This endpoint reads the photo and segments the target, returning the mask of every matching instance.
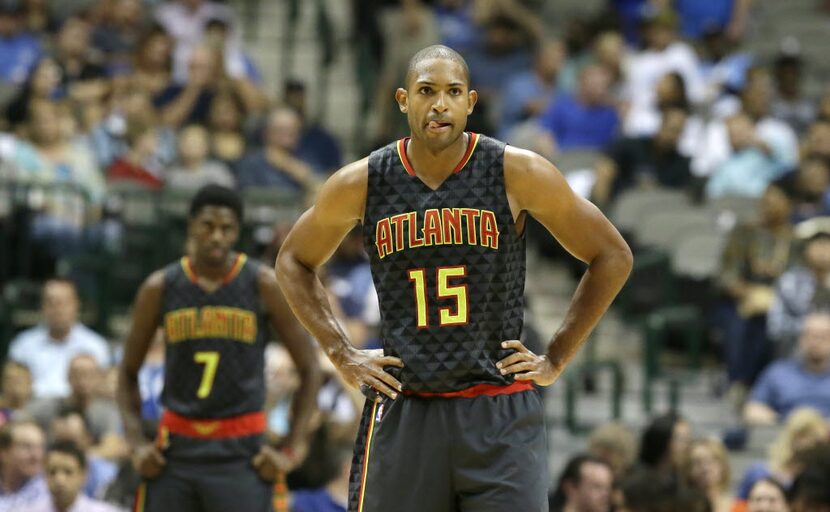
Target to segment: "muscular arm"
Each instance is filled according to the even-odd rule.
[[[325,290],[317,274],[318,268],[327,261],[349,231],[362,220],[367,191],[368,169],[368,160],[364,159],[347,166],[335,173],[321,188],[316,204],[303,214],[289,233],[276,260],[277,280],[293,312],[303,325],[318,341],[348,383],[355,386],[368,385],[394,398],[400,389],[400,383],[382,369],[385,365],[403,366],[399,359],[392,357],[380,357],[380,354],[360,351],[355,348],[334,315]]]
[[[515,217],[525,212],[544,225],[569,253],[589,265],[578,286],[561,327],[555,334],[548,348],[547,355],[554,368],[561,370],[573,357],[625,283],[632,266],[632,254],[625,241],[613,226],[594,205],[574,194],[563,177],[553,165],[543,158],[531,152],[508,147],[505,152],[505,176],[508,198]]]
[[[305,441],[308,425],[316,404],[316,399],[321,381],[321,374],[318,363],[315,348],[299,323],[295,319],[278,286],[272,269],[263,267],[259,277],[259,286],[261,295],[272,326],[294,361],[300,378],[299,388],[293,398],[290,430],[286,442],[287,446],[292,446]]]
[[[158,326],[163,288],[163,272],[157,271],[150,275],[140,288],[134,305],[133,320],[125,345],[123,359],[118,372],[118,386],[116,396],[121,414],[127,440],[132,449],[147,442],[142,432],[140,415],[141,403],[138,381],[138,374]]]

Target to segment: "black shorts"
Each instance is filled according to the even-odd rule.
[[[543,404],[539,391],[532,389],[516,393],[468,398],[447,398],[400,396],[396,401],[366,402],[356,444],[350,480],[349,512],[547,512],[550,481],[548,474],[548,456]]]
[[[225,462],[199,463],[177,461],[169,458],[162,472],[157,478],[143,482],[137,493],[135,511],[143,512],[272,512],[273,488],[274,484],[261,479],[253,467],[250,460],[242,459]]]

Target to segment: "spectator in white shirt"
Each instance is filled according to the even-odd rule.
[[[86,480],[87,467],[86,458],[82,450],[76,445],[70,441],[59,441],[50,446],[46,459],[46,472],[49,494],[33,504],[20,509],[20,512],[119,512],[121,509],[107,503],[89,498],[80,493]]]
[[[25,364],[31,370],[35,398],[66,396],[70,390],[67,376],[70,361],[78,354],[91,354],[102,367],[109,367],[111,363],[109,349],[105,339],[77,321],[80,304],[75,286],[70,280],[56,278],[46,281],[43,287],[42,298],[42,323],[21,333],[11,342],[9,353],[11,359]]]

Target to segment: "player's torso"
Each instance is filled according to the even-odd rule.
[[[521,335],[525,270],[524,238],[517,233],[505,190],[503,171],[504,144],[484,136],[471,135],[467,153],[455,170],[436,190],[429,189],[415,174],[405,155],[405,140],[373,152],[370,157],[367,201],[364,217],[364,240],[369,253],[382,316],[381,335],[386,353],[403,358],[405,369],[393,372],[401,379],[405,390],[416,392],[454,392],[481,383],[508,385],[513,380],[500,375],[494,364],[508,353],[499,346],[505,339],[516,339]]]
[[[161,320],[166,342],[165,381],[162,402],[166,408],[180,415],[192,418],[225,418],[262,410],[264,402],[264,351],[267,335],[257,282],[258,264],[240,255],[233,269],[226,277],[224,284],[210,293],[195,283],[196,278],[186,258],[166,267]]]

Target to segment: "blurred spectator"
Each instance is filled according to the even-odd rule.
[[[609,76],[607,71],[596,65],[590,65],[581,70],[578,89],[574,95],[562,94],[555,98],[552,104],[540,115],[539,124],[546,132],[544,136],[551,139],[547,144],[550,149],[544,152],[552,155],[559,151],[565,151],[573,149],[599,149],[611,142],[616,135],[619,125],[619,117],[614,107],[610,104],[609,91]]]
[[[824,307],[830,299],[830,234],[820,228],[804,242],[803,249],[802,264],[788,269],[776,280],[774,297],[768,312],[767,323],[767,334],[772,342],[775,354],[782,356],[790,356],[802,326],[802,319],[815,307]],[[806,222],[817,224],[824,219],[818,218]]]
[[[64,21],[56,37],[55,56],[58,64],[61,68],[63,84],[72,99],[82,104],[99,102],[108,91],[105,69],[102,62],[95,53],[91,46],[91,32],[92,28],[89,23],[80,17],[71,17]]]
[[[353,450],[352,443],[340,441],[332,445],[328,453],[326,482],[324,487],[317,489],[299,490],[291,494],[291,512],[346,512],[349,494],[349,477]]]
[[[817,158],[809,158],[802,161],[793,176],[793,188],[794,204],[792,222],[797,223],[816,217],[830,215],[830,161]]]
[[[15,413],[24,409],[28,404],[32,397],[32,377],[29,368],[24,364],[11,360],[6,360],[2,366],[2,374],[0,377],[0,426],[8,422]]]
[[[380,310],[368,260],[363,245],[363,238],[361,230],[356,228],[350,232],[338,248],[327,266],[326,285],[331,294],[335,296],[344,317],[342,321],[349,334],[349,339],[357,346],[365,348],[379,348],[376,329],[380,321]]]
[[[295,152],[298,146],[301,130],[301,119],[296,111],[288,107],[276,107],[268,115],[264,132],[264,147],[248,153],[239,163],[236,170],[238,187],[242,188],[255,187],[279,187],[291,192],[309,192],[316,187],[320,179],[309,164],[297,156]]]
[[[119,467],[113,462],[94,454],[91,449],[94,443],[90,430],[89,422],[81,411],[72,407],[63,407],[51,421],[49,432],[49,439],[54,442],[71,442],[87,454],[87,477],[82,487],[83,493],[90,497],[101,496],[106,488],[114,479]]]
[[[659,129],[663,112],[670,108],[679,108],[689,113],[690,107],[686,92],[686,86],[682,76],[677,72],[671,72],[659,78],[655,84],[655,103],[648,108],[637,109],[629,111],[624,120],[622,130],[625,136],[647,136],[654,135]]]
[[[638,461],[641,466],[658,471],[675,482],[679,482],[679,471],[685,454],[691,440],[691,427],[687,421],[674,413],[667,413],[652,420],[642,433]]]
[[[726,177],[758,164],[760,171],[749,175],[749,186],[741,186],[719,178],[720,183],[711,186],[713,194],[725,193],[734,188],[746,195],[760,195],[768,182],[794,167],[798,160],[796,134],[786,123],[769,116],[769,106],[772,99],[772,87],[768,72],[762,68],[754,68],[749,71],[750,78],[741,95],[741,111],[737,112],[728,106],[722,108],[728,118],[727,122],[717,119],[709,123],[699,150],[692,162],[693,172],[699,176],[709,176],[718,171]],[[733,153],[744,153],[733,159]],[[721,168],[728,161],[727,169]]]
[[[156,8],[154,14],[155,19],[175,41],[174,58],[174,76],[176,81],[190,81],[190,75],[193,71],[192,65],[188,64],[191,60],[191,52],[204,41],[205,29],[210,20],[222,20],[232,26],[235,18],[233,9],[229,6],[217,2],[205,0],[176,0],[163,3]],[[233,41],[237,51],[239,42],[238,35],[234,35]]]
[[[621,481],[625,473],[634,463],[636,456],[636,439],[633,432],[621,422],[612,422],[600,426],[593,430],[589,436],[587,450],[589,454],[605,461],[611,468],[616,482]]]
[[[262,76],[253,60],[244,50],[239,42],[233,39],[233,35],[228,21],[220,18],[211,18],[205,25],[204,41],[208,44],[222,53],[225,72],[231,77],[243,77],[253,83],[260,84],[262,80]]]
[[[826,88],[824,93],[819,100],[818,105],[817,120],[830,121],[830,88]]]
[[[597,64],[607,71],[610,77],[611,85],[611,93],[616,102],[621,100],[623,93],[623,63],[626,57],[626,50],[623,39],[619,32],[608,30],[597,35],[594,40],[593,49],[593,57]]]
[[[795,476],[801,469],[799,462],[799,455],[821,442],[827,440],[830,435],[830,427],[820,413],[814,409],[803,407],[795,410],[787,418],[783,428],[769,447],[769,454],[767,462],[757,462],[750,465],[746,470],[736,492],[736,499],[742,501],[751,501],[751,491],[757,482],[765,479],[773,479],[788,488]]]
[[[549,500],[551,512],[609,512],[611,508],[611,495],[613,476],[611,468],[604,460],[580,453],[570,459],[563,470],[556,487]]]
[[[751,54],[738,50],[734,41],[730,40],[724,30],[706,30],[702,39],[701,58],[702,74],[705,85],[704,97],[707,102],[714,102],[723,96],[737,93],[745,87],[747,72],[752,64],[753,58]]]
[[[750,491],[747,503],[747,512],[789,512],[789,509],[786,498],[786,492],[783,486],[777,480],[770,478],[763,478],[754,483]]]
[[[532,69],[518,74],[510,78],[505,87],[504,98],[507,100],[502,103],[500,132],[504,138],[517,123],[536,117],[544,111],[553,97],[557,89],[557,80],[559,71],[566,57],[564,44],[558,40],[552,39],[542,42],[537,46],[534,58],[534,65]]]
[[[77,321],[80,304],[75,286],[70,280],[55,278],[46,281],[43,286],[42,297],[42,322],[37,326],[21,332],[11,343],[9,351],[10,358],[27,366],[31,371],[35,396],[39,398],[67,396],[70,392],[68,373],[70,363],[78,354],[90,354],[101,366],[110,366],[110,355],[106,340]]]
[[[163,177],[146,165],[147,162],[151,162],[158,150],[158,135],[155,125],[144,119],[134,117],[127,119],[126,129],[124,134],[124,138],[128,146],[126,153],[115,159],[106,172],[108,183],[129,182],[150,189],[159,189],[164,185]]]
[[[679,108],[670,108],[663,111],[661,127],[655,135],[632,138],[624,137],[613,142],[596,166],[596,180],[592,193],[592,200],[599,205],[603,205],[623,191],[630,188],[654,188],[659,187],[683,189],[691,184],[690,159],[680,154],[677,148],[687,120],[687,113]]]
[[[0,5],[0,82],[15,85],[21,85],[29,75],[35,64],[41,57],[43,50],[37,37],[25,30],[22,17],[23,11],[21,0],[1,0]]]
[[[150,346],[143,365],[138,373],[139,389],[141,400],[141,418],[148,424],[155,424],[160,420],[163,410],[161,402],[161,395],[163,390],[164,380],[165,344],[163,330],[159,329]]]
[[[748,425],[771,425],[782,421],[795,409],[802,406],[808,406],[816,409],[826,418],[830,418],[830,313],[823,311],[816,311],[805,318],[799,339],[798,350],[794,357],[779,360],[771,364],[759,378],[752,390],[750,398],[744,409],[744,420]]]
[[[830,509],[830,444],[824,443],[814,448],[803,470],[797,476],[790,490],[789,495],[790,511],[795,512],[825,512]]]
[[[773,283],[796,258],[792,227],[790,221],[792,208],[791,201],[782,188],[776,185],[770,185],[762,197],[759,205],[760,213],[758,223],[740,225],[731,232],[722,256],[717,282],[723,298],[718,305],[714,320],[721,336],[728,383],[737,387],[730,389],[736,401],[742,403],[747,391],[774,354],[766,335],[767,325],[767,315],[774,297]]]
[[[686,97],[690,103],[697,104],[703,100],[704,88],[700,65],[694,52],[690,46],[678,40],[676,31],[677,17],[670,11],[646,11],[641,23],[644,35],[645,46],[643,50],[632,55],[626,62],[625,70],[626,90],[625,95],[628,105],[626,119],[638,119],[642,116],[652,116],[657,106],[657,85],[661,78],[673,72],[679,73],[685,85]],[[652,130],[656,129],[657,122],[652,122]],[[636,121],[625,121],[637,126]],[[626,132],[633,135],[637,132]]]
[[[178,160],[177,164],[168,170],[166,178],[166,187],[170,189],[195,191],[205,185],[213,183],[233,188],[235,184],[233,176],[227,167],[222,163],[209,158],[209,133],[204,127],[197,125],[188,125],[179,132],[179,141]]]
[[[61,84],[61,70],[52,57],[44,57],[34,65],[31,73],[16,95],[6,107],[5,118],[10,128],[21,135],[25,124],[31,115],[30,111],[33,105],[62,98],[64,94],[64,89]]]
[[[132,82],[134,86],[150,94],[154,101],[172,84],[172,51],[173,43],[170,36],[160,27],[153,27],[143,34],[136,46],[134,60],[134,68],[132,76]]]
[[[691,486],[707,496],[712,512],[729,512],[732,505],[733,499],[730,493],[730,471],[728,458],[726,450],[721,441],[714,439],[698,439],[691,442],[685,455],[683,468],[684,480]]]
[[[172,126],[179,126],[190,123],[206,124],[208,118],[211,102],[216,95],[223,91],[231,91],[238,95],[247,115],[261,112],[268,105],[268,99],[260,89],[244,77],[229,77],[222,68],[221,53],[216,49],[207,45],[200,45],[193,48],[189,54],[188,67],[189,71],[186,82],[174,83],[154,97],[154,105],[160,110],[162,122]]]
[[[300,116],[303,125],[302,131],[296,152],[299,157],[312,165],[317,172],[328,174],[332,173],[341,167],[342,159],[340,145],[336,137],[320,124],[312,121],[308,116],[306,99],[307,97],[305,83],[294,80],[290,80],[286,83],[284,100],[286,105],[295,109]]]
[[[30,33],[53,34],[59,27],[59,19],[52,13],[48,0],[21,0],[23,7],[21,16],[24,25]]]
[[[727,130],[730,147],[729,155],[715,167],[706,185],[706,194],[710,199],[725,196],[736,196],[759,197],[770,183],[781,176],[794,161],[790,156],[783,156],[794,152],[794,140],[765,141],[760,138],[761,134],[756,129],[750,116],[744,113],[739,113],[727,118],[725,125]],[[773,145],[780,142],[779,147]],[[787,134],[787,140],[791,134]]]
[[[269,432],[281,437],[288,433],[290,424],[290,411],[292,396],[299,386],[299,377],[290,355],[284,345],[269,344],[266,350],[266,401],[265,410],[267,411]]]
[[[94,444],[89,452],[110,459],[116,459],[125,454],[126,446],[122,434],[121,422],[115,402],[99,397],[99,391],[103,375],[100,367],[93,356],[86,354],[81,354],[72,359],[69,370],[69,380],[72,394],[63,398],[42,399],[32,403],[28,411],[42,427],[48,428],[54,418],[60,415],[61,411],[68,409],[82,413],[88,425]]]
[[[681,32],[684,37],[691,39],[699,39],[706,31],[717,30],[723,31],[731,41],[739,42],[745,35],[750,14],[751,6],[754,0],[710,0],[703,2],[692,0],[675,0],[674,3],[680,18]]]
[[[142,0],[112,0],[103,20],[96,24],[93,28],[91,36],[91,45],[103,54],[105,66],[110,73],[116,73],[130,67],[130,57],[134,52],[143,36],[144,26],[144,14],[142,10]]]
[[[830,118],[819,120],[810,125],[800,147],[801,159],[817,158],[822,159],[830,164]]]
[[[787,123],[797,134],[802,135],[816,116],[816,109],[815,102],[804,97],[802,84],[804,61],[798,53],[783,53],[776,58],[773,69],[776,86],[776,94],[770,108],[770,115]]]
[[[210,106],[207,125],[210,132],[210,155],[217,160],[233,169],[245,153],[247,143],[243,131],[243,108],[237,96],[230,92],[223,92],[214,97]]]
[[[14,419],[0,428],[0,512],[19,512],[25,507],[47,495],[48,491],[43,474],[43,467],[45,436],[40,427],[31,420],[24,417]]]
[[[92,499],[81,493],[87,474],[92,469],[88,465],[88,459],[81,448],[71,441],[65,440],[59,440],[50,445],[46,457],[46,479],[48,483],[49,494],[19,512],[118,512],[122,510],[104,502]]]
[[[640,467],[628,473],[621,483],[623,498],[623,503],[619,510],[623,512],[680,512],[691,512],[691,508],[678,506],[681,497],[677,483],[671,476],[656,469]]]

